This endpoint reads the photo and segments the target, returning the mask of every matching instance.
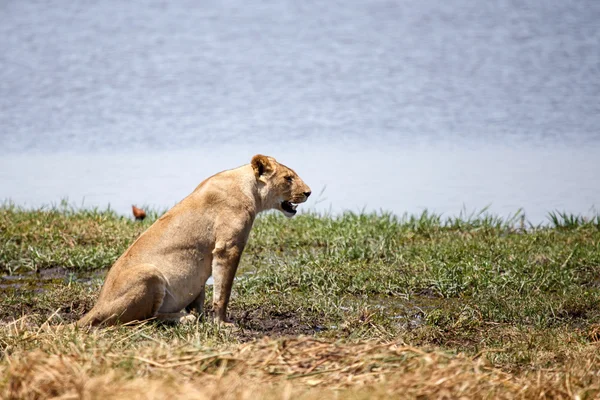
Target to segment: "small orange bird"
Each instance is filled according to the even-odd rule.
[[[132,211],[134,216],[136,220],[138,220],[142,221],[146,217],[146,213],[143,209],[139,208],[134,205],[132,205]]]

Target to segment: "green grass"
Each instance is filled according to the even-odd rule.
[[[80,210],[65,203],[30,211],[8,204],[0,207],[0,397],[14,398],[59,396],[122,397],[149,392],[163,393],[162,397],[187,397],[196,389],[212,397],[234,398],[259,393],[266,398],[327,398],[340,394],[329,391],[343,383],[353,381],[341,397],[380,398],[410,393],[410,397],[571,397],[592,398],[600,393],[600,360],[597,349],[600,342],[600,216],[584,217],[558,212],[549,213],[547,224],[532,226],[520,211],[503,219],[484,210],[447,217],[425,211],[419,215],[394,216],[388,213],[301,214],[291,219],[268,213],[257,219],[240,265],[229,310],[237,326],[231,331],[208,320],[189,326],[164,325],[152,322],[136,327],[116,327],[99,331],[53,330],[54,326],[74,321],[92,307],[102,282],[102,273],[161,213],[152,211],[142,224],[108,210]],[[292,387],[278,386],[279,379],[294,383]],[[314,336],[321,341],[306,342],[302,335]],[[265,335],[277,339],[254,342]],[[316,392],[305,390],[317,384]],[[206,301],[210,310],[210,289]]]
[[[548,218],[554,228],[561,229],[576,229],[588,227],[595,227],[600,230],[600,215],[589,217],[567,213],[568,212],[553,211],[548,214]]]
[[[300,214],[290,221],[276,214],[266,214],[257,219],[241,263],[230,308],[243,332],[236,340],[243,340],[265,334],[314,334],[326,337],[361,339],[402,337],[416,344],[429,344],[471,352],[492,346],[503,346],[506,329],[516,332],[536,332],[534,339],[542,348],[556,331],[571,330],[576,340],[586,342],[586,331],[600,322],[600,233],[599,216],[590,219],[551,212],[548,225],[526,228],[521,212],[504,219],[483,211],[446,218],[425,211],[420,215],[395,216],[388,213],[346,213],[339,215]],[[24,210],[9,204],[0,208],[0,272],[11,275],[60,267],[79,275],[108,268],[133,240],[157,218],[159,213],[153,211],[143,224],[118,215],[110,210],[79,210],[64,204],[52,208]],[[47,282],[43,289],[3,289],[1,318],[6,320],[28,312],[39,316],[40,321],[59,309],[57,316],[69,322],[91,307],[101,281],[83,283],[67,278]],[[522,356],[515,353],[504,361],[518,365]]]

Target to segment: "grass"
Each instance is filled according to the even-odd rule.
[[[594,226],[600,230],[600,214],[593,217],[586,217],[579,215],[570,214],[566,212],[554,211],[548,214],[548,219],[550,220],[553,227],[559,229],[576,229],[580,227],[590,226]]]
[[[24,210],[9,204],[0,208],[0,275],[19,276],[0,280],[0,393],[12,398],[75,394],[102,397],[135,393],[141,397],[151,387],[173,397],[194,393],[199,397],[219,394],[230,398],[259,393],[266,398],[305,398],[332,397],[332,391],[343,398],[384,398],[394,394],[436,397],[593,397],[600,395],[600,216],[588,218],[557,212],[549,213],[547,225],[531,226],[520,212],[504,219],[484,211],[449,218],[427,212],[399,217],[387,213],[301,214],[291,220],[272,214],[263,215],[256,222],[241,263],[230,308],[237,328],[225,330],[209,321],[192,326],[167,326],[154,323],[89,332],[57,327],[75,320],[91,307],[100,287],[102,272],[90,279],[92,271],[104,271],[160,213],[154,212],[141,224],[107,210],[78,210],[65,204],[40,210]]]

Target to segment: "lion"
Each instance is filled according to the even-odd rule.
[[[259,154],[254,156],[250,163],[235,169],[223,171],[203,181],[194,191],[157,220],[121,255],[108,272],[95,306],[75,324],[79,327],[116,324],[155,319],[164,321],[185,322],[197,320],[191,311],[203,316],[206,280],[212,275],[214,279],[213,298],[214,317],[218,322],[231,323],[227,316],[227,308],[236,271],[254,221],[259,212],[272,209],[278,210],[291,219],[296,213],[297,204],[306,202],[312,191],[294,171],[273,158]]]

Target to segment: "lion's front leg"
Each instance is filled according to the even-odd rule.
[[[222,322],[229,322],[227,315],[227,308],[231,293],[233,281],[236,273],[242,250],[239,246],[218,243],[213,252],[212,271],[214,280],[213,295],[213,307],[217,321]]]

